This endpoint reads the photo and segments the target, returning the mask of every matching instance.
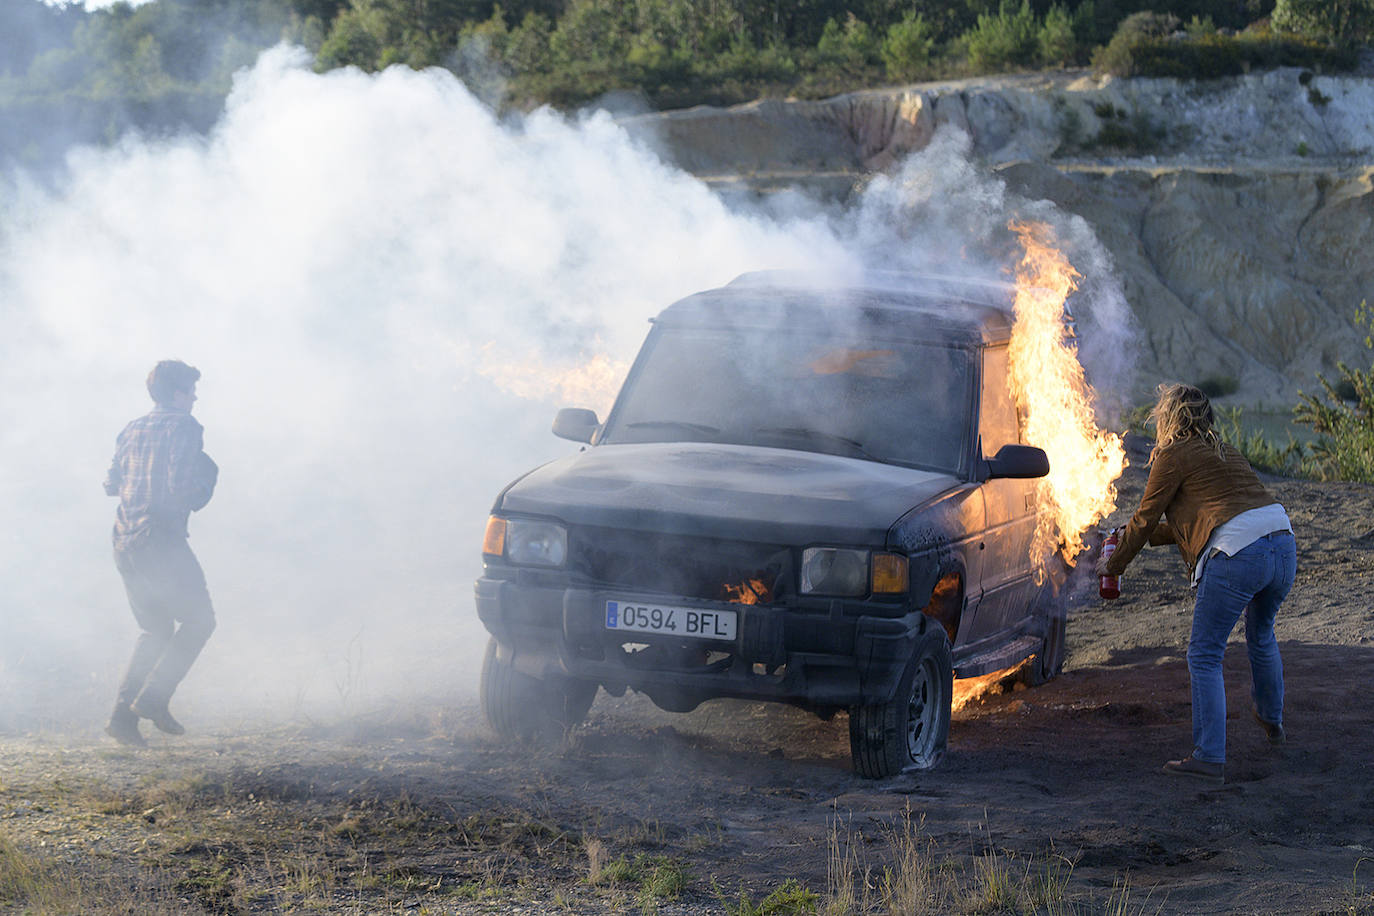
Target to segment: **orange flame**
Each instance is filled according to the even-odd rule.
[[[954,713],[980,702],[989,696],[998,696],[1020,690],[1021,670],[1035,662],[1035,654],[1024,661],[990,674],[982,674],[976,677],[964,677],[956,678],[949,710]]]
[[[531,400],[557,401],[564,406],[584,406],[594,408],[604,420],[629,369],[629,363],[612,359],[604,354],[582,355],[580,363],[554,366],[532,350],[520,356],[497,352],[495,344],[489,343],[482,348],[476,370],[506,392]]]
[[[723,588],[727,602],[751,605],[765,603],[771,599],[771,591],[763,581],[758,579],[749,579],[737,585],[725,584]]]
[[[967,706],[981,700],[985,697],[999,695],[1015,688],[1015,677],[1027,661],[1011,667],[975,677],[956,679],[953,684],[951,711],[958,712]]]
[[[1019,237],[1024,253],[1017,270],[1014,325],[1009,354],[1012,389],[1025,418],[1024,440],[1047,451],[1051,474],[1038,483],[1042,507],[1031,552],[1041,571],[1057,549],[1066,563],[1086,548],[1081,534],[1115,508],[1116,492],[1114,483],[1125,467],[1125,450],[1120,436],[1097,428],[1093,410],[1094,393],[1077,358],[1077,349],[1064,324],[1065,301],[1081,276],[1057,247],[1053,228],[1043,223],[1013,221],[1009,226]]]

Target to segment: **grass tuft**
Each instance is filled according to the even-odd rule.
[[[7,838],[0,834],[0,904],[41,903],[47,898],[52,887],[52,881],[47,871],[31,857],[24,853]]]
[[[1364,916],[1374,911],[1374,892],[1366,891],[1359,881],[1359,874],[1360,866],[1367,862],[1374,862],[1370,857],[1361,857],[1356,862],[1352,870],[1351,880],[1348,890],[1347,901],[1343,909],[1347,916]]]
[[[716,886],[717,895],[727,916],[803,916],[817,913],[822,896],[807,888],[795,879],[789,879],[756,903],[751,898],[745,891],[741,890],[738,902],[730,902]],[[828,907],[826,913],[832,912]]]

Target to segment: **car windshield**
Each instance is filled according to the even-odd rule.
[[[650,336],[643,362],[621,394],[601,441],[607,443],[700,441],[778,447],[854,457],[953,473],[958,471],[969,426],[970,383],[969,350],[878,336],[842,340],[826,335],[797,332],[722,330],[668,327]]]

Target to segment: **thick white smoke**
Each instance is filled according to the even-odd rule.
[[[1018,204],[969,164],[957,139],[942,138],[894,177],[872,184],[851,214],[733,210],[692,177],[665,165],[604,114],[568,119],[545,111],[504,123],[445,71],[312,74],[303,51],[278,47],[238,78],[222,121],[208,138],[127,139],[114,149],[75,153],[56,191],[10,181],[0,190],[0,501],[9,515],[7,546],[0,554],[0,729],[101,720],[136,631],[108,550],[114,506],[99,486],[121,425],[149,408],[141,380],[157,359],[180,358],[203,370],[196,415],[206,427],[206,448],[223,469],[216,498],[192,519],[192,542],[206,570],[220,625],[177,698],[179,708],[296,711],[336,702],[382,703],[412,691],[473,692],[484,634],[471,607],[482,525],[499,488],[531,466],[575,449],[547,432],[556,403],[536,397],[553,386],[501,387],[495,364],[543,377],[589,359],[630,360],[652,315],[675,298],[757,268],[943,267],[976,227],[1002,227]],[[1088,306],[1123,322],[1126,311],[1113,282]],[[1077,243],[1085,257],[1102,257],[1091,235]]]

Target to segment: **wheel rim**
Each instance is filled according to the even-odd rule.
[[[933,661],[925,658],[914,673],[907,711],[907,751],[911,760],[920,761],[931,753],[936,738],[937,724],[941,700],[940,685]]]

